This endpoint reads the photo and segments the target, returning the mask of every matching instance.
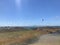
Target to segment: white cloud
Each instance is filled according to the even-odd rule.
[[[60,17],[60,16],[56,16],[56,19],[59,19]]]
[[[59,17],[58,15],[53,17],[50,19],[56,20],[60,20],[60,16]]]

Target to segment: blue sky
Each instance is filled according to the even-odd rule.
[[[35,25],[48,26],[46,25],[53,26],[60,26],[60,0],[0,0],[0,26],[31,26]],[[44,21],[41,20],[44,19]]]

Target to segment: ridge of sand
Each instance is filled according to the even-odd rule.
[[[60,45],[60,35],[58,35],[49,34],[41,36],[39,40],[37,40],[39,41],[33,44],[29,44],[32,45]]]

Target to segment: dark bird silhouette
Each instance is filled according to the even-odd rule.
[[[44,19],[41,20],[44,21]]]

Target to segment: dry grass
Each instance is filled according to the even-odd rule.
[[[39,36],[44,34],[48,34],[50,32],[55,32],[57,29],[52,30],[54,29],[45,29],[47,30],[43,29],[45,30],[31,30],[23,31],[11,32],[0,33],[0,45],[20,45],[20,44],[25,42],[30,39],[32,39]]]
[[[1,33],[0,34],[0,45],[10,45],[20,43],[22,43],[29,39],[31,39],[38,36],[46,33],[45,31],[44,33],[41,31],[34,31],[30,30],[32,31],[25,31],[13,32]]]

